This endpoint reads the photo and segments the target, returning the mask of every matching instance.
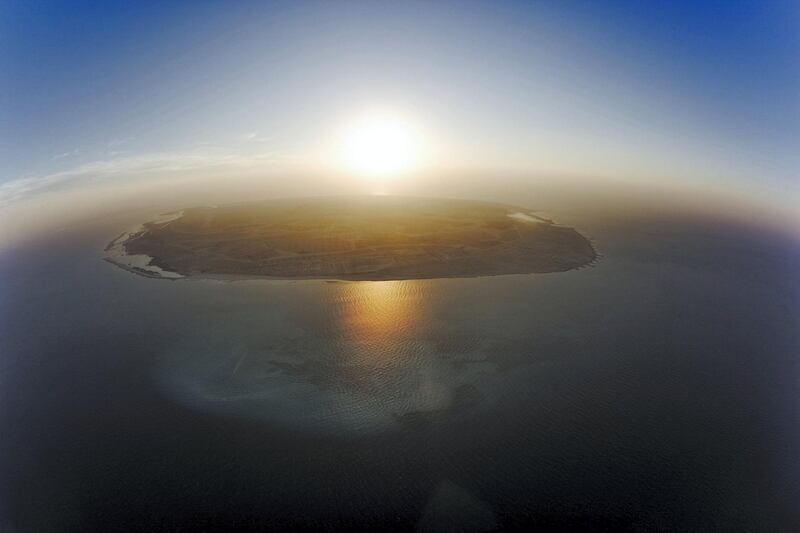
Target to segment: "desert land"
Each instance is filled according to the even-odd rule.
[[[562,226],[527,209],[509,205],[475,201],[381,196],[275,200],[216,207],[195,207],[145,223],[139,228],[112,241],[107,250],[123,250],[128,256],[148,259],[126,264],[108,255],[106,259],[133,272],[150,277],[197,277],[231,279],[271,278],[284,279],[395,280],[559,272],[577,268],[593,263],[597,255],[590,241],[573,228]]]

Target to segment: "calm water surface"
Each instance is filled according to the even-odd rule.
[[[591,268],[559,274],[392,282],[264,282],[163,281],[137,277],[99,260],[101,248],[119,232],[113,222],[90,232],[62,234],[0,255],[0,417],[0,531],[106,531],[130,529],[187,529],[384,528],[432,530],[484,530],[528,527],[602,527],[614,530],[662,529],[791,531],[800,528],[800,292],[798,243],[746,227],[656,218],[645,220],[574,220],[595,242],[604,258]]]

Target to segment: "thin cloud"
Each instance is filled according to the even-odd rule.
[[[272,136],[260,135],[258,131],[253,131],[241,135],[239,138],[240,141],[245,142],[267,142],[272,140]]]
[[[127,137],[123,138],[119,138],[113,139],[107,143],[109,148],[113,148],[125,145],[131,142],[134,138],[135,137]]]
[[[70,169],[41,176],[19,178],[0,185],[0,207],[7,206],[16,202],[44,193],[85,183],[115,178],[140,178],[196,170],[207,170],[223,168],[234,169],[242,169],[255,168],[272,163],[278,159],[278,155],[271,153],[245,153],[217,148],[212,150],[200,150],[185,152],[164,152],[106,159],[83,164]]]
[[[74,157],[80,154],[80,150],[79,149],[76,149],[69,151],[58,154],[54,156],[53,157],[54,160],[64,159],[65,158]]]

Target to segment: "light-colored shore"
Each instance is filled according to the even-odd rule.
[[[291,281],[313,280],[346,282],[481,277],[567,271],[592,264],[597,256],[590,242],[572,228],[559,225],[529,209],[475,201],[397,197],[388,199],[308,199],[236,204],[224,208],[201,207],[165,214],[121,234],[106,247],[105,260],[132,273],[155,279],[202,279],[223,282],[246,280]]]
[[[507,215],[508,217],[521,222],[530,223],[546,223],[547,221],[536,216],[520,212],[515,212]]]
[[[147,226],[152,225],[162,227],[184,215],[182,211],[172,213],[162,214],[152,221],[139,225],[133,229],[122,233],[105,248],[103,259],[125,270],[147,277],[169,279],[176,279],[185,278],[181,274],[165,270],[151,263],[154,258],[143,254],[128,254],[125,246],[129,242],[138,239],[148,231]]]

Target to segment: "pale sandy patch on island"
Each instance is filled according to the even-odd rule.
[[[543,223],[543,220],[531,215],[520,212],[514,212],[516,213],[511,213],[507,215],[508,217],[521,222],[532,223]]]
[[[294,280],[320,279],[327,280],[374,281],[564,272],[590,264],[598,257],[590,242],[572,228],[558,225],[528,209],[482,201],[408,197],[338,197],[330,198],[288,199],[232,204],[223,208],[196,207],[162,216],[118,237],[107,246],[107,260],[133,273],[154,278],[174,279],[183,277],[220,280],[267,279]]]
[[[150,224],[162,227],[184,215],[182,211],[159,215],[156,219],[145,224],[141,224],[131,230],[124,232],[107,246],[104,251],[104,259],[126,270],[144,275],[161,278],[172,279],[184,278],[184,276],[176,272],[167,271],[156,265],[152,264],[153,257],[142,254],[128,254],[125,247],[127,243],[135,240],[143,235],[147,230],[146,225]]]

